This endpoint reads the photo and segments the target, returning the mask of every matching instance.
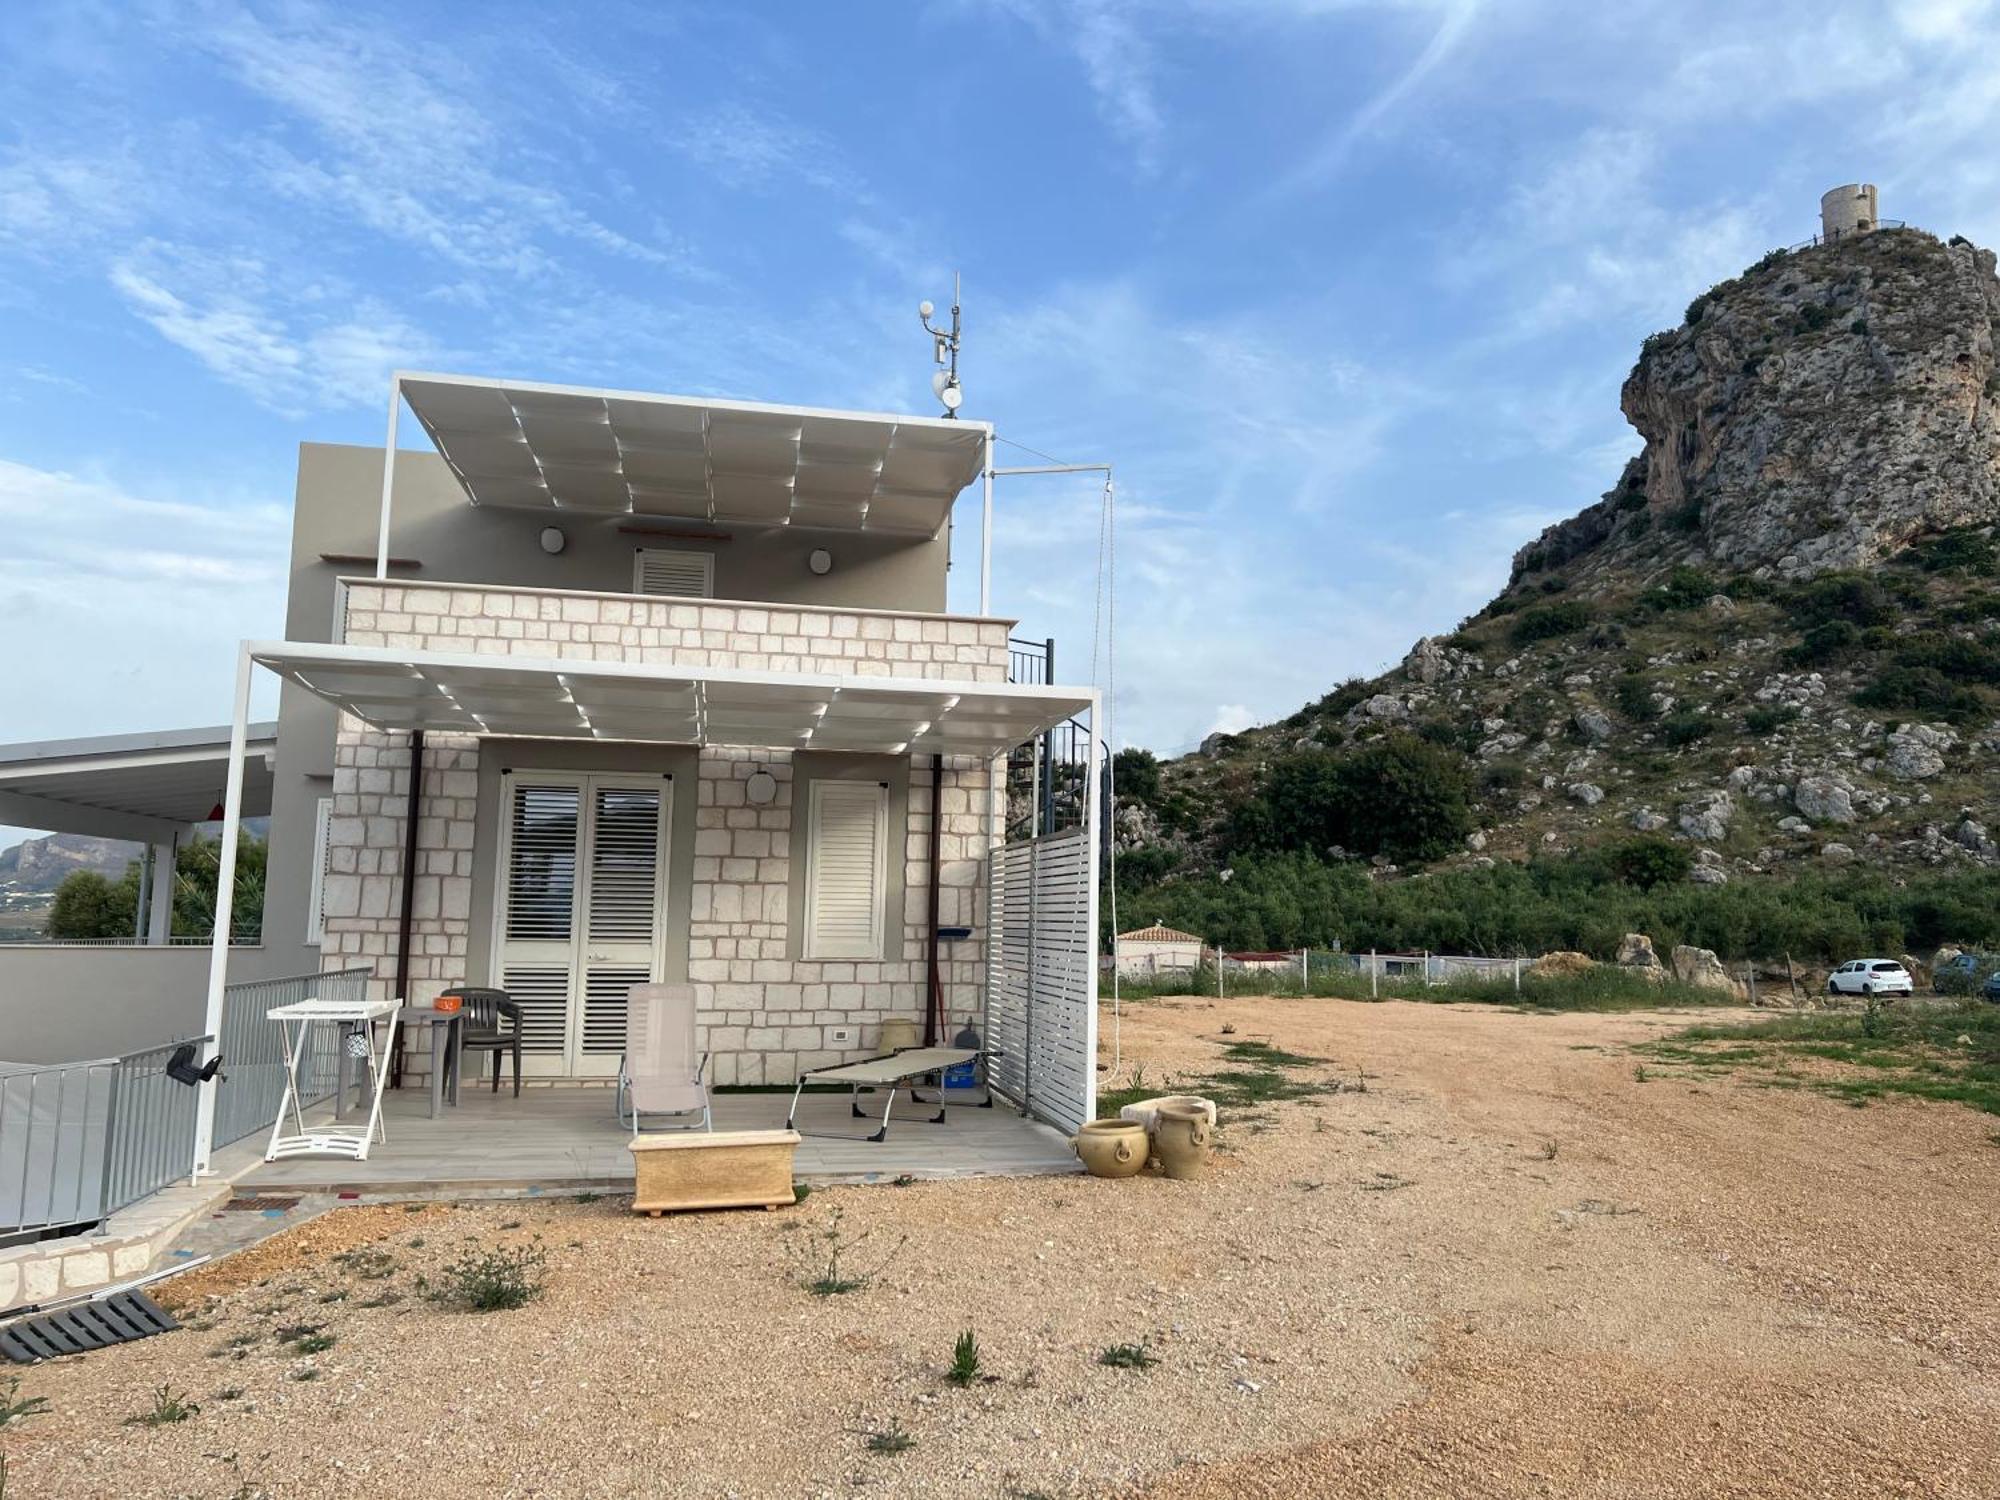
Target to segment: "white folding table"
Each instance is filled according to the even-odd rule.
[[[266,1016],[284,1028],[287,1084],[267,1149],[265,1161],[303,1155],[336,1155],[364,1161],[375,1138],[387,1139],[382,1120],[382,1100],[402,1002],[392,999],[349,1001],[310,999],[270,1009]],[[331,1123],[308,1129],[303,1117],[298,1074],[315,1024],[333,1025],[340,1030],[336,1046],[345,1046],[350,1038],[359,1038],[372,1086],[372,1100],[367,1122],[361,1126]],[[380,1048],[375,1045],[377,1023],[384,1023]],[[288,1113],[296,1133],[284,1134]]]

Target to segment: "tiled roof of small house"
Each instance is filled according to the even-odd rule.
[[[1162,925],[1155,925],[1117,935],[1119,942],[1152,942],[1202,944],[1203,940],[1198,936]]]

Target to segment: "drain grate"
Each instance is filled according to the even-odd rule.
[[[296,1207],[301,1199],[295,1197],[244,1196],[231,1198],[224,1206],[228,1211],[285,1211]]]
[[[179,1328],[175,1319],[143,1292],[127,1291],[45,1315],[23,1319],[0,1328],[0,1352],[16,1364],[79,1353]]]

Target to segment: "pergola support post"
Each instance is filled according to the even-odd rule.
[[[217,1054],[222,1031],[233,915],[235,877],[242,818],[242,798],[252,666],[251,646],[246,641],[238,647],[224,802],[204,1028],[210,1039],[202,1051],[204,1064]],[[195,1176],[210,1173],[216,1104],[216,1084],[212,1081],[198,1086],[193,1158]]]
[[[177,855],[177,839],[170,837],[166,843],[152,843],[149,847],[149,867],[151,871],[150,906],[147,916],[146,943],[162,947],[170,942]]]
[[[398,439],[398,423],[402,398],[400,373],[392,378],[378,528],[378,541],[375,578],[387,579],[392,513],[393,481]]]

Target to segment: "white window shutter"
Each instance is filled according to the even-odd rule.
[[[877,783],[820,781],[813,784],[810,802],[805,927],[805,958],[815,960],[880,958],[883,944],[882,913],[885,890],[887,791]]]
[[[713,555],[708,553],[646,548],[640,548],[635,555],[635,592],[644,595],[713,598]]]
[[[329,797],[317,799],[314,829],[314,839],[305,942],[309,945],[318,945],[324,940],[324,890],[328,859],[328,838],[333,800]]]

